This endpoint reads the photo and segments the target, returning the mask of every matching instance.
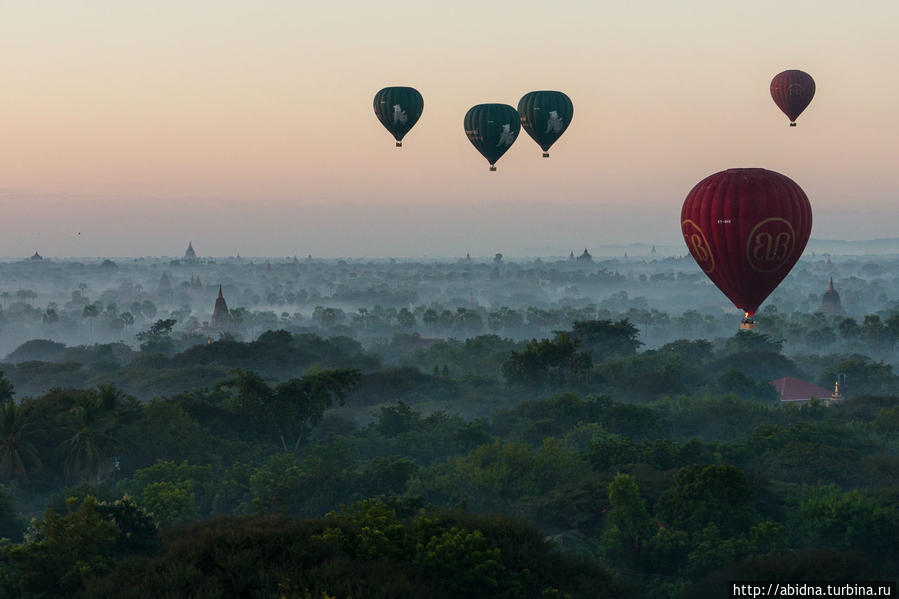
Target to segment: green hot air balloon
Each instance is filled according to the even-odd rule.
[[[402,147],[402,139],[416,123],[419,119],[423,110],[423,97],[416,89],[409,87],[385,87],[376,94],[373,102],[375,114],[382,124],[396,139],[396,147]]]
[[[495,164],[499,159],[509,148],[517,137],[520,130],[520,121],[518,113],[512,106],[504,104],[480,104],[469,109],[464,118],[464,127],[467,137],[475,147],[490,163],[490,171],[496,171]]]
[[[522,126],[543,150],[543,157],[549,157],[548,150],[558,138],[562,135],[569,125],[573,116],[573,104],[567,95],[558,91],[533,91],[524,95],[519,102],[518,109]]]

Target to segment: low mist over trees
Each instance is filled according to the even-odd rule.
[[[804,261],[759,315],[756,331],[738,331],[739,314],[725,311],[679,258],[614,260],[592,264],[502,260],[446,263],[275,261],[269,266],[234,260],[186,265],[146,260],[100,264],[0,265],[17,285],[30,271],[33,295],[5,292],[0,341],[11,344],[0,369],[0,538],[0,597],[151,597],[180,593],[301,597],[641,597],[682,598],[725,593],[727,581],[758,574],[821,580],[891,579],[899,569],[899,379],[894,372],[897,306],[871,295],[872,289],[893,289],[891,261],[881,260],[871,279],[846,279],[842,314],[824,313],[811,289],[829,274],[822,259]],[[812,400],[786,404],[770,381],[788,376],[821,391]],[[221,276],[230,311],[227,328],[208,325]]]

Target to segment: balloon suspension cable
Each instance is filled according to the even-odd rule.
[[[491,172],[495,172],[497,170],[495,166],[491,165],[489,168],[490,173]]]
[[[396,143],[396,147],[398,148],[402,147],[402,141],[397,141]]]
[[[542,156],[545,158],[548,158],[549,157],[549,153],[547,152],[543,152]]]
[[[795,127],[797,126],[795,121],[792,121],[789,126],[791,127]]]

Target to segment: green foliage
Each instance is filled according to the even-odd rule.
[[[501,365],[501,372],[509,383],[527,386],[538,392],[549,386],[556,387],[583,382],[592,365],[590,354],[579,350],[580,341],[565,332],[558,332],[553,340],[545,339],[538,340],[534,339],[527,343],[521,351],[513,351],[507,360]]]
[[[8,380],[6,379],[4,371],[0,370],[0,404],[12,403],[14,397],[15,391],[13,384]]]
[[[233,380],[223,383],[223,387],[233,387],[236,392],[233,408],[236,413],[261,430],[269,430],[274,433],[284,451],[296,451],[311,429],[320,422],[325,410],[331,407],[334,401],[342,405],[348,392],[358,383],[361,374],[356,370],[334,370],[314,372],[297,379],[291,379],[272,388],[256,373],[237,370]]]
[[[68,477],[75,477],[89,481],[99,481],[111,472],[115,466],[112,453],[117,444],[114,432],[117,422],[117,412],[118,396],[116,390],[109,388],[101,388],[98,393],[86,393],[77,398],[73,407],[58,416],[63,429],[69,435],[63,444],[65,455],[65,472]]]
[[[607,513],[603,531],[599,541],[599,551],[605,559],[622,567],[632,566],[643,550],[643,546],[655,532],[653,522],[647,511],[634,478],[625,474],[618,474],[609,485],[608,496],[610,507]]]
[[[64,516],[48,509],[43,518],[34,520],[22,544],[5,544],[2,552],[18,571],[21,589],[26,593],[49,598],[65,598],[74,596],[87,579],[106,573],[112,568],[113,558],[121,552],[134,553],[155,550],[155,532],[149,522],[149,517],[132,505],[122,504],[115,506],[100,503],[90,496],[79,502],[73,499],[70,503],[73,510]]]
[[[140,346],[142,351],[163,353],[164,354],[174,351],[174,344],[172,338],[172,330],[177,321],[176,319],[159,319],[146,331],[141,332],[136,335],[137,340],[141,342]]]
[[[589,443],[589,459],[595,470],[602,471],[637,463],[647,464],[659,470],[663,470],[701,463],[717,462],[723,459],[716,444],[703,444],[694,438],[682,443],[666,439],[651,440],[645,439],[638,443],[619,435],[604,433],[594,436]]]
[[[480,445],[491,441],[484,420],[469,422],[457,415],[451,415],[439,410],[425,417],[401,402],[395,406],[386,406],[379,410],[376,421],[358,435],[357,453],[368,458],[400,455],[408,457],[423,465],[452,456],[463,455]]]
[[[760,401],[768,403],[775,403],[778,399],[778,394],[776,390],[769,382],[756,379],[748,375],[733,367],[731,367],[718,378],[718,385],[722,392],[727,393],[733,393],[743,399],[747,399]]]
[[[0,403],[0,476],[5,480],[15,477],[22,477],[43,466],[37,450],[32,441],[37,434],[23,409],[10,400]],[[2,393],[2,385],[0,385],[0,393]]]
[[[493,429],[497,434],[527,441],[536,444],[548,436],[561,436],[581,422],[597,422],[607,430],[632,437],[655,436],[662,434],[664,426],[656,410],[621,402],[615,402],[606,396],[583,398],[575,393],[564,393],[549,398],[523,401],[510,409],[494,412]]]
[[[517,348],[519,344],[509,339],[504,339],[496,335],[482,335],[461,340],[453,339],[439,340],[428,345],[424,348],[416,348],[407,359],[424,369],[431,369],[435,367],[446,368],[448,374],[450,367],[453,372],[485,376],[496,376],[500,374],[500,368],[511,352]]]
[[[422,495],[426,500],[442,505],[454,505],[463,504],[472,508],[492,510],[508,509],[520,499],[539,495],[566,481],[589,473],[589,467],[582,457],[562,447],[561,442],[547,438],[537,451],[527,445],[498,441],[480,446],[463,458],[455,458],[422,471],[410,481],[407,491],[413,495]]]
[[[865,357],[858,356],[844,361],[833,367],[826,369],[819,381],[825,388],[830,388],[840,374],[846,375],[848,389],[846,391],[848,398],[866,394],[893,394],[899,386],[899,378],[892,371],[892,366],[883,362],[875,362]]]
[[[675,486],[662,495],[656,507],[656,512],[665,524],[692,534],[698,533],[710,525],[714,525],[725,536],[732,536],[747,530],[757,516],[752,506],[753,490],[744,472],[732,465],[694,465],[681,468],[675,475]]]
[[[884,506],[879,501],[856,490],[844,493],[832,486],[804,487],[798,508],[792,516],[793,530],[802,540],[804,545],[822,548],[829,548],[846,551],[852,550],[865,552],[874,557],[884,558],[895,563],[899,557],[899,513],[895,506]]]
[[[196,496],[193,490],[193,482],[189,480],[178,482],[153,482],[144,487],[139,497],[140,505],[149,511],[157,520],[163,526],[186,523],[195,520],[199,513]]]
[[[779,353],[783,350],[784,340],[777,340],[770,337],[769,335],[746,330],[740,330],[734,336],[727,340],[723,348],[723,353],[732,355],[737,354],[769,352],[774,353]]]
[[[593,362],[598,364],[610,360],[633,356],[642,344],[637,338],[640,331],[626,318],[615,322],[608,320],[576,321],[572,323],[571,336],[580,341],[580,345],[586,351],[590,352]]]
[[[152,466],[135,471],[132,476],[119,482],[116,488],[122,493],[134,497],[137,503],[151,513],[162,526],[189,522],[200,516],[206,516],[211,513],[214,489],[211,467],[191,465],[183,461],[179,466],[173,462],[160,460]]]
[[[537,530],[505,517],[481,517],[452,514],[423,513],[401,518],[394,504],[374,499],[353,505],[342,515],[332,514],[323,519],[302,521],[274,515],[214,520],[164,533],[162,549],[156,556],[120,561],[106,577],[90,579],[83,596],[124,598],[182,596],[187,588],[196,596],[365,597],[371,599],[393,599],[397,597],[426,597],[439,599],[483,597],[486,588],[491,596],[541,599],[545,597],[598,598],[625,597],[621,587],[598,566],[552,552]]]
[[[8,487],[0,485],[0,538],[15,539],[20,538],[25,529],[25,522],[18,512],[14,496]]]
[[[376,458],[370,462],[360,474],[357,484],[359,493],[363,496],[370,497],[382,495],[388,496],[401,494],[405,490],[408,480],[419,471],[419,466],[413,460],[398,456]]]
[[[500,549],[490,546],[487,540],[480,531],[465,531],[454,527],[430,538],[424,543],[417,544],[412,563],[428,577],[439,581],[440,585],[455,596],[481,596],[486,593],[494,597],[516,597],[520,592],[520,585],[514,584],[502,563]]]
[[[148,466],[159,460],[185,460],[195,463],[205,462],[213,464],[217,463],[222,459],[221,436],[213,434],[208,428],[203,426],[186,411],[182,402],[170,399],[156,398],[145,402],[136,417],[120,427],[118,437],[127,440],[128,452],[121,456],[122,468],[128,471]]]

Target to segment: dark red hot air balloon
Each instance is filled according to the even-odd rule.
[[[759,168],[735,168],[716,173],[702,180],[689,192],[682,207],[681,222],[683,236],[690,252],[698,264],[717,287],[739,308],[745,311],[744,328],[751,328],[753,315],[761,304],[787,275],[801,255],[808,241],[812,225],[811,205],[804,192],[794,181],[779,173]]]
[[[800,70],[787,70],[780,73],[773,78],[770,85],[770,93],[777,106],[789,117],[791,128],[796,126],[796,120],[813,99],[816,87],[813,78],[808,74]]]

